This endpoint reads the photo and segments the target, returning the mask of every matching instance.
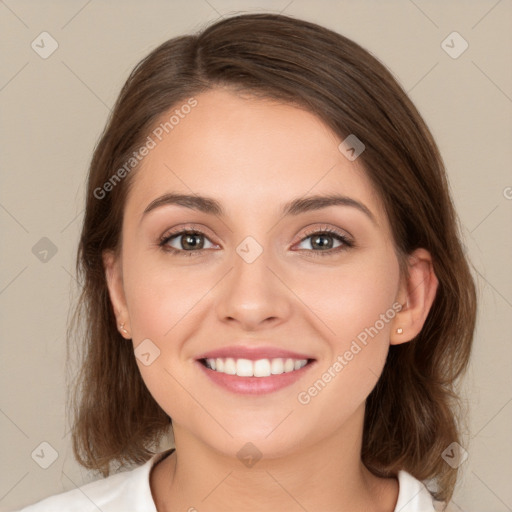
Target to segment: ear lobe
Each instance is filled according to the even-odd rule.
[[[121,266],[121,259],[115,255],[114,251],[108,250],[103,252],[102,257],[106,280],[110,298],[114,311],[118,325],[126,322],[128,318],[128,312],[125,298]]]
[[[401,311],[395,317],[393,323],[393,328],[390,337],[390,343],[394,345],[410,341],[418,335],[421,331],[435,298],[438,286],[438,280],[434,272],[431,254],[426,250],[421,248],[414,251],[408,258],[408,265],[409,275],[402,284],[399,292],[400,302],[403,306]]]

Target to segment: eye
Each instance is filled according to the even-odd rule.
[[[181,256],[196,256],[201,254],[208,249],[217,248],[218,246],[210,241],[206,234],[198,229],[190,228],[166,233],[160,240],[158,245],[165,251]],[[311,255],[318,256],[324,256],[333,255],[349,248],[354,247],[355,243],[342,232],[329,227],[326,227],[321,229],[311,230],[302,239],[298,245],[298,250],[305,251]]]
[[[194,229],[188,229],[175,232],[168,233],[161,238],[159,245],[166,251],[176,254],[187,256],[200,253],[204,250],[216,247],[206,236],[206,234],[201,231]]]
[[[332,255],[352,247],[355,245],[346,235],[339,231],[331,228],[325,228],[325,229],[310,231],[299,243],[299,249],[308,251],[312,254],[322,256]],[[306,247],[300,247],[301,243]]]

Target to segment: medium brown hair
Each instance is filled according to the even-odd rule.
[[[439,285],[436,296],[421,333],[412,342],[391,346],[381,378],[367,399],[361,459],[370,471],[379,476],[395,476],[401,468],[419,479],[437,482],[436,499],[450,500],[458,474],[440,456],[452,442],[460,442],[457,384],[469,361],[476,314],[475,287],[460,240],[460,233],[441,156],[430,132],[414,105],[389,71],[365,49],[345,37],[313,23],[277,14],[243,14],[222,20],[193,35],[174,38],[160,45],[138,64],[127,79],[94,152],[89,173],[85,214],[77,258],[77,272],[84,285],[68,337],[79,334],[79,370],[71,395],[73,451],[80,464],[108,476],[111,462],[140,464],[146,461],[163,435],[169,432],[171,420],[149,393],[141,377],[131,345],[119,334],[108,292],[102,258],[104,250],[118,250],[126,195],[135,171],[128,174],[99,199],[96,193],[137,151],[162,115],[192,96],[216,87],[226,87],[301,106],[319,117],[342,139],[352,133],[367,146],[359,159],[382,200],[391,225],[394,242],[403,274],[405,257],[419,247],[430,251]],[[81,321],[86,328],[80,334],[77,329]],[[68,356],[77,352],[68,345]]]

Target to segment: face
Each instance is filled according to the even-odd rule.
[[[174,425],[222,453],[232,456],[248,441],[269,457],[286,454],[343,430],[364,408],[364,401],[376,383],[385,362],[392,329],[396,328],[396,308],[399,291],[399,267],[387,218],[378,197],[358,160],[350,161],[337,148],[342,141],[314,115],[298,108],[217,89],[196,96],[197,104],[154,146],[134,175],[125,208],[120,256],[111,262],[109,287],[117,316],[128,326],[142,377],[153,397],[172,419]],[[225,371],[233,372],[227,358],[233,355],[236,371],[278,372],[268,377],[228,375],[208,368],[198,359],[207,355],[223,355]],[[328,195],[346,198],[338,202],[299,202],[289,211],[284,211],[293,201]],[[185,201],[178,204],[162,196],[179,194],[212,199],[216,203]],[[288,360],[308,361],[307,366],[281,374]],[[261,363],[237,363],[237,359],[266,360]],[[284,359],[282,368],[274,359]]]

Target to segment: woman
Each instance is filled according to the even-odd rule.
[[[83,319],[82,364],[73,395],[73,448],[79,463],[108,477],[44,500],[23,510],[178,511],[274,510],[433,511],[435,501],[450,502],[459,465],[448,463],[444,452],[459,447],[456,383],[468,364],[475,322],[475,288],[461,244],[442,161],[435,143],[419,113],[387,69],[357,43],[313,23],[275,14],[248,14],[221,20],[196,35],[172,39],[153,51],[135,68],[122,90],[90,165],[86,208],[77,264],[85,284],[76,320]],[[173,433],[175,448],[154,453],[166,433]],[[111,463],[141,467],[111,475]]]

